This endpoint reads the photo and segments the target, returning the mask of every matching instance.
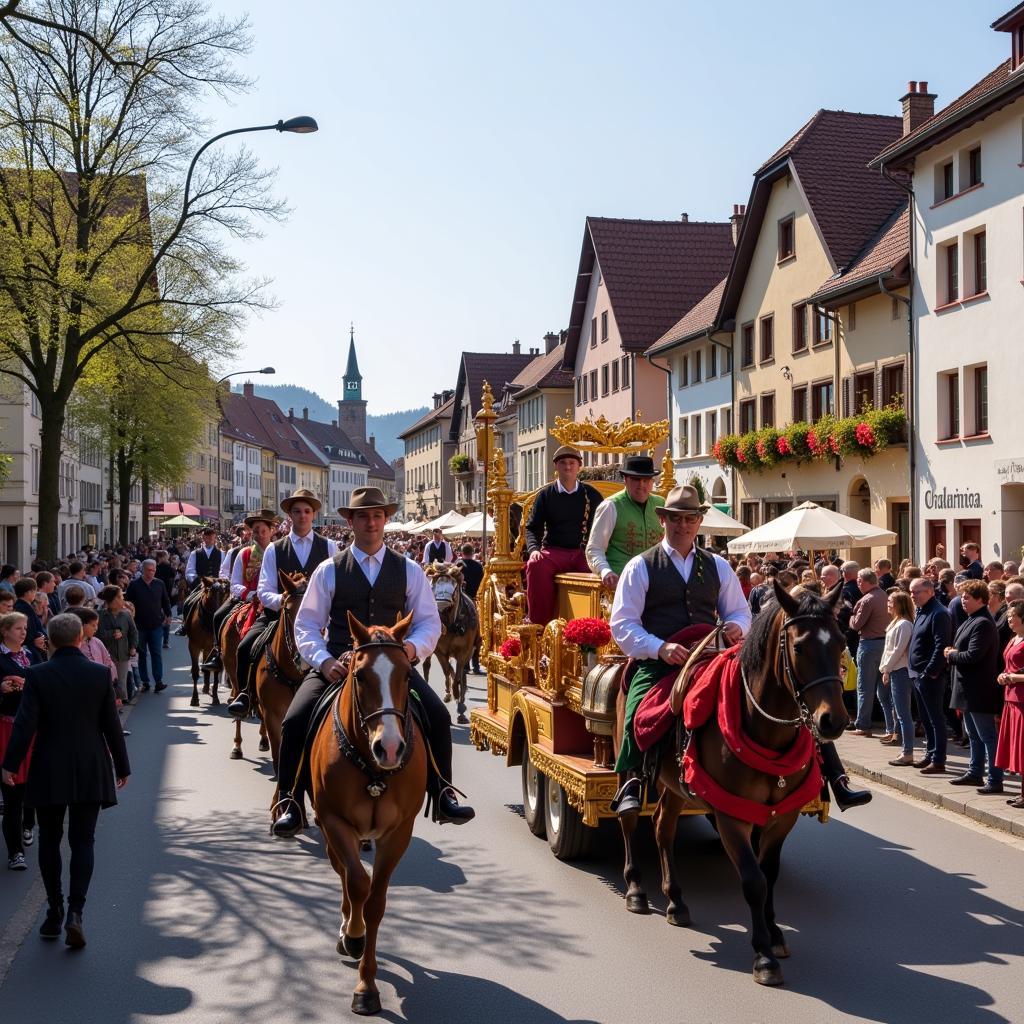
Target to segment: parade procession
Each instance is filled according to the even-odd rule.
[[[735,1024],[1016,1024],[1024,1015],[1024,453],[1014,421],[1024,375],[1024,6],[932,4],[846,12],[810,3],[497,6],[311,3],[282,10],[268,0],[0,0],[0,814],[7,864],[0,890],[0,1017],[24,1024],[303,1024],[365,1017],[444,1024]]]

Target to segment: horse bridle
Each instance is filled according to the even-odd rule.
[[[793,667],[787,642],[787,630],[795,624],[803,621],[826,622],[825,614],[805,613],[784,618],[779,630],[779,639],[782,656],[784,676],[789,686],[789,691],[795,702],[800,713],[798,717],[793,719],[783,719],[773,716],[760,707],[753,695],[744,672],[742,678],[745,692],[753,707],[761,716],[775,724],[792,727],[804,725],[811,726],[811,713],[804,699],[805,692],[817,686],[833,682],[842,683],[842,677],[837,674],[824,675],[803,683],[799,682]]]

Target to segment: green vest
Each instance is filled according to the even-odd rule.
[[[656,509],[664,505],[665,499],[652,492],[643,509],[630,498],[624,488],[607,500],[614,506],[616,514],[616,524],[609,541],[606,553],[609,565],[614,573],[620,574],[629,560],[660,542],[664,531]]]

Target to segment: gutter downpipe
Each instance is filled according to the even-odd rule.
[[[653,367],[666,373],[666,393],[667,403],[666,407],[669,421],[669,430],[667,451],[671,459],[673,453],[673,437],[671,428],[672,422],[672,388],[671,384],[672,376],[670,366],[662,366],[655,362],[653,356],[649,355],[644,355],[649,363]],[[635,396],[635,388],[633,392]]]

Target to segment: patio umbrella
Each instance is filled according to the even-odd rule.
[[[181,515],[188,516],[199,516],[201,513],[199,508],[192,504],[174,500],[165,502],[156,506],[152,506],[149,513],[150,517],[175,516]]]
[[[417,532],[422,533],[432,532],[435,529],[444,529],[461,524],[467,518],[452,509],[438,518],[417,527]]]
[[[482,513],[478,511],[468,516],[462,523],[443,529],[443,535],[448,539],[464,536],[471,536],[478,537],[482,536],[484,523]],[[493,517],[487,516],[486,525],[487,534],[494,536],[495,524]]]
[[[730,553],[743,553],[802,549],[807,550],[892,545],[898,540],[896,534],[807,501],[776,519],[727,543]]]
[[[202,524],[188,516],[181,514],[165,521],[161,524],[163,528],[171,528],[175,527],[190,528],[197,528]]]
[[[705,513],[700,533],[716,536],[736,536],[747,532],[750,528],[713,506]]]

